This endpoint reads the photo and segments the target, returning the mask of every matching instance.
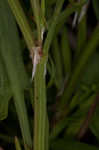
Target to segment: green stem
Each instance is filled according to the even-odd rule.
[[[34,42],[33,35],[32,31],[28,23],[27,19],[21,6],[19,0],[8,0],[8,2],[16,19],[17,22],[23,35],[29,50],[33,49],[31,48],[35,46]]]
[[[39,0],[31,0],[31,4],[34,15],[36,24],[37,25],[38,39],[38,40],[41,44],[42,39],[41,38],[41,25],[40,16],[41,18],[40,11],[40,7]]]
[[[46,123],[45,134],[46,132],[45,137],[45,150],[48,150],[49,148],[49,122],[47,114],[46,116]]]
[[[60,12],[64,2],[64,0],[60,0],[62,1],[58,0],[56,6],[56,7],[53,18],[52,19],[52,23],[50,27],[45,41],[43,50],[44,52],[44,53],[48,54],[48,51],[49,49],[54,36],[56,25],[57,25],[57,21],[59,17]]]
[[[44,132],[46,132],[45,127],[46,129],[46,118],[47,114],[46,105],[46,93],[45,80],[45,76],[44,72],[45,73],[46,57],[42,57],[40,62],[37,66],[37,68],[34,80],[34,150],[46,150],[45,147],[45,139],[49,137],[46,137],[46,133]]]
[[[50,75],[50,79],[48,83],[47,88],[51,87],[54,83],[57,88],[58,88],[57,85],[57,83],[55,79],[55,73],[56,69],[55,71],[55,66],[53,61],[50,55],[49,58],[49,63],[47,64],[47,68],[48,72]]]
[[[55,61],[56,73],[56,82],[59,90],[62,85],[63,76],[62,67],[61,54],[59,47],[58,39],[56,37],[53,42],[52,49],[52,54],[54,59],[55,57],[54,63]]]
[[[45,8],[46,10],[45,5],[45,0],[41,0],[41,8],[43,16],[45,16]]]
[[[86,24],[86,16],[84,16],[80,22],[78,26],[78,37],[76,38],[78,38],[77,42],[77,46],[76,59],[79,55],[80,57],[80,54],[83,49],[85,44],[86,44],[87,34],[86,29],[87,31]]]

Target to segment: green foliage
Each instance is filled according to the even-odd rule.
[[[97,0],[92,0],[94,11],[97,19],[99,22],[99,1]]]
[[[60,50],[58,40],[56,37],[53,41],[52,48],[52,57],[56,59],[54,61],[56,70],[55,75],[56,84],[58,89],[61,87],[63,79],[63,71],[62,73],[63,69],[62,71],[63,67],[62,69],[62,63]]]
[[[84,83],[85,84],[86,82],[86,86],[90,86],[88,87],[92,86],[93,88],[96,84],[97,87],[99,83],[99,72],[98,68],[99,64],[99,54],[98,49],[91,57],[87,64],[85,68],[85,70],[83,74],[82,78],[80,82],[83,84]]]
[[[77,150],[81,150],[85,149],[90,150],[98,150],[98,147],[90,146],[90,145],[78,142],[72,139],[67,138],[65,139],[60,139],[54,142],[53,142],[52,146],[52,150],[62,150],[60,149],[65,150],[73,150],[71,149]]]
[[[8,108],[9,100],[11,99],[12,95],[12,93],[10,85],[7,74],[7,72],[6,72],[4,63],[2,59],[2,56],[0,59],[0,120],[2,120],[6,118],[8,114]]]
[[[15,105],[19,120],[21,129],[22,129],[22,133],[24,141],[24,143],[25,143],[31,147],[32,143],[31,144],[31,139],[30,134],[28,121],[27,116],[26,108],[24,100],[24,90],[27,86],[29,82],[24,66],[21,53],[22,52],[19,39],[18,32],[15,21],[10,9],[7,1],[5,0],[1,0],[0,3],[0,42],[0,56],[3,61],[5,65],[6,72],[5,76],[9,79],[9,87],[11,87],[12,95],[13,93],[14,101]],[[6,96],[4,92],[4,90],[2,94],[3,94]],[[8,101],[7,99],[7,103],[5,103],[7,106]],[[4,101],[2,98],[1,104],[3,100]],[[5,73],[3,72],[2,72],[3,74]]]
[[[70,45],[68,37],[68,32],[66,27],[64,27],[63,32],[61,34],[61,43],[62,55],[63,61],[62,59],[63,62],[65,75],[66,73],[68,77],[69,76],[71,72],[71,67],[72,63],[71,58],[71,52]]]
[[[17,150],[20,150],[23,145],[25,150],[48,150],[61,149],[65,150],[78,149],[82,149],[97,150],[97,147],[82,143],[78,141],[76,137],[80,134],[80,129],[82,128],[87,130],[90,126],[90,132],[93,133],[93,137],[96,137],[96,142],[99,143],[99,135],[98,122],[99,108],[92,108],[98,95],[99,87],[99,54],[98,50],[99,46],[98,4],[98,0],[93,0],[92,3],[95,16],[96,14],[97,20],[93,19],[94,24],[91,24],[92,20],[90,20],[89,15],[90,11],[86,14],[87,10],[83,9],[86,5],[88,1],[84,0],[77,2],[73,0],[66,1],[64,0],[31,0],[30,2],[27,0],[1,0],[0,3],[0,121],[0,133],[1,131],[0,138],[5,143],[14,143]],[[74,13],[82,14],[82,20],[78,21],[74,29],[72,25]],[[17,118],[18,118],[22,136],[20,135],[20,131],[17,135]],[[90,108],[92,113],[91,119],[89,112]],[[87,125],[83,123],[87,118]],[[30,78],[33,72],[33,80]],[[15,136],[15,143],[14,139],[11,135]],[[14,120],[12,123],[8,120]],[[27,49],[29,50],[29,54],[27,53]],[[89,134],[87,138],[91,138]],[[8,107],[9,109],[9,116],[8,113]],[[15,129],[15,133],[11,133],[14,131]],[[25,5],[28,4],[28,7]],[[31,125],[30,127],[29,121]]]
[[[92,120],[91,125],[90,123],[90,128],[92,132],[96,137],[99,142],[99,119],[98,121],[99,113],[99,108],[97,107],[93,117]]]
[[[19,141],[17,137],[15,137],[15,144],[16,150],[21,150],[20,142]]]

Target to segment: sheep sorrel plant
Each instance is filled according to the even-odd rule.
[[[0,150],[10,149],[11,150],[56,150],[99,150],[99,0],[31,0],[0,0]]]

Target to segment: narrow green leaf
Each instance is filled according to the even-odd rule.
[[[46,116],[46,122],[45,135],[45,150],[49,150],[49,142],[50,144],[49,137],[49,123],[48,116]]]
[[[51,45],[51,43],[53,39],[55,31],[55,30],[57,23],[58,18],[62,7],[64,2],[64,0],[59,1],[61,0],[57,0],[56,6],[53,18],[52,17],[52,22],[50,27],[45,41],[43,50],[45,54],[48,54],[48,51]]]
[[[39,0],[31,0],[31,4],[33,12],[35,19],[35,20],[37,27],[38,36],[38,40],[41,44],[42,41],[41,36],[41,20],[40,16],[41,18],[40,9],[40,5]]]
[[[63,76],[62,64],[61,55],[61,50],[59,46],[58,40],[56,37],[53,41],[52,48],[52,52],[51,50],[53,58],[53,59],[55,63],[56,70],[56,74],[55,77],[56,75],[56,80],[58,89],[62,86]]]
[[[55,78],[55,66],[53,61],[50,55],[49,60],[49,61],[47,65],[47,69],[50,75],[50,79],[48,83],[47,88],[50,88],[54,83],[58,89],[57,84]]]
[[[8,108],[9,100],[10,100],[12,96],[12,92],[11,87],[9,82],[8,77],[4,63],[2,59],[2,57],[0,57],[0,120],[6,119],[6,118],[8,115]]]
[[[45,16],[46,6],[46,0],[41,0],[41,8],[43,16]]]
[[[31,50],[35,45],[33,37],[33,34],[28,22],[23,10],[20,4],[19,0],[7,0],[11,8],[14,15],[19,26],[21,30],[27,45],[30,51],[31,51]]]
[[[80,22],[78,26],[78,33],[77,42],[77,46],[76,59],[80,54],[80,52],[82,52],[86,43],[87,37],[86,24],[86,16],[84,16]]]
[[[12,14],[8,4],[7,0],[1,0],[0,3],[0,41],[0,56],[2,56],[8,76],[12,91],[14,99],[14,101],[18,117],[20,123],[20,127],[21,129],[24,142],[24,143],[30,147],[32,147],[32,141],[30,133],[29,123],[28,121],[27,112],[24,100],[24,88],[23,88],[27,83],[27,77],[23,62],[21,54],[21,49],[19,40],[18,33],[15,21]]]

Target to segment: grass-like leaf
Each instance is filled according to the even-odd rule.
[[[19,40],[18,33],[15,21],[12,14],[8,4],[7,0],[1,0],[0,3],[0,38],[0,57],[2,57],[4,63],[6,68],[9,80],[11,86],[12,94],[13,92],[14,101],[18,117],[20,123],[20,127],[21,129],[24,142],[24,143],[30,147],[32,147],[32,142],[30,132],[28,119],[27,114],[27,112],[24,100],[24,88],[27,84],[27,77],[23,63],[21,52],[20,42]]]

